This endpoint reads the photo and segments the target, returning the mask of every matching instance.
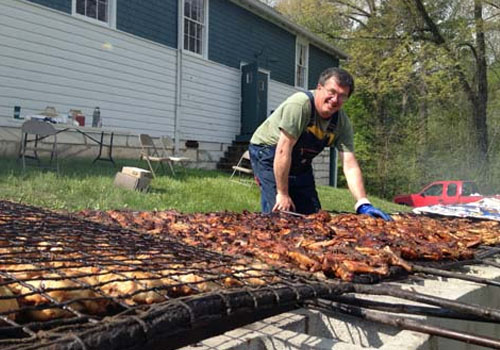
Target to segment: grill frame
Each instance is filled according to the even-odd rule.
[[[229,256],[184,244],[163,236],[155,236],[117,227],[110,227],[76,217],[57,213],[34,207],[0,200],[0,264],[23,267],[0,271],[0,286],[22,286],[26,291],[13,296],[0,296],[0,300],[38,296],[46,299],[39,305],[22,305],[21,314],[55,307],[71,313],[67,317],[46,321],[17,322],[8,318],[12,310],[0,312],[0,318],[5,322],[0,327],[0,347],[8,349],[77,349],[81,348],[114,349],[153,347],[169,344],[176,348],[184,341],[215,335],[242,322],[250,322],[295,308],[303,301],[340,293],[347,287],[321,282],[310,275],[278,270],[266,266],[260,269],[252,267],[253,260]],[[140,289],[118,297],[106,295],[101,287],[114,281],[140,283],[141,279],[127,276],[131,272],[151,272],[151,266],[160,270],[180,262],[192,264],[186,271],[176,271],[160,277],[172,278],[179,275],[197,274],[202,277],[202,281],[180,282],[167,287],[188,287],[198,295],[180,297],[161,294],[166,298],[162,303],[131,305],[127,300],[142,293],[161,292],[162,287],[155,286]],[[125,270],[110,271],[127,278],[92,284],[82,282],[82,278],[96,276],[91,272],[68,276],[68,269],[89,267],[108,268],[112,263]],[[84,312],[73,305],[85,301],[96,301],[103,299],[113,303],[116,309],[111,316],[99,315]],[[96,297],[59,300],[54,293],[80,291],[89,290],[97,293]],[[37,287],[33,285],[40,280],[76,282],[68,287]],[[222,288],[212,291],[204,291],[199,286],[203,283],[215,283]],[[148,257],[149,251],[172,259],[162,266],[157,257]],[[230,277],[242,284],[223,288],[222,281]],[[214,270],[228,269],[228,265],[232,268],[239,266],[243,268],[217,275]],[[268,282],[264,285],[253,285],[247,281],[258,278]],[[133,237],[133,248],[123,244]],[[148,276],[143,281],[161,278]],[[214,323],[218,325],[209,329],[205,326]],[[22,273],[36,275],[16,277]],[[65,258],[73,253],[77,256]],[[259,275],[248,274],[257,271]],[[116,262],[117,257],[125,258]],[[37,277],[44,272],[45,277]],[[92,248],[96,253],[90,255]]]
[[[221,278],[230,277],[240,280],[249,280],[252,276],[241,277],[236,274],[249,272],[257,269],[237,270],[200,281],[179,283],[173,287],[187,286],[200,294],[193,296],[173,297],[166,294],[165,301],[152,305],[128,305],[126,299],[145,292],[157,292],[163,288],[154,287],[137,290],[132,293],[109,299],[122,308],[112,316],[88,315],[70,307],[75,300],[60,302],[50,296],[50,292],[75,290],[79,287],[37,290],[27,287],[33,295],[37,293],[52,301],[54,306],[67,309],[75,316],[47,322],[16,323],[7,318],[8,311],[0,313],[0,318],[12,326],[0,327],[0,334],[10,333],[20,335],[9,340],[0,339],[0,347],[8,349],[133,349],[152,348],[173,349],[263,318],[300,307],[306,302],[318,299],[328,299],[348,293],[359,292],[375,295],[392,292],[379,286],[369,286],[361,287],[357,284],[334,281],[321,281],[308,274],[276,269],[266,266],[265,274],[257,277],[280,278],[276,284],[255,287],[250,284],[212,292],[205,292],[199,288],[200,283],[217,282],[221,285]],[[154,236],[119,227],[105,226],[70,215],[59,214],[38,208],[0,201],[0,228],[5,230],[5,206],[11,206],[10,213],[22,224],[21,209],[31,213],[30,219],[9,233],[19,235],[18,229],[29,227],[34,232],[41,233],[39,237],[29,237],[24,232],[19,236],[25,238],[6,245],[1,241],[0,248],[19,248],[23,245],[29,254],[23,258],[15,257],[7,262],[40,264],[49,261],[62,250],[71,248],[72,239],[89,232],[98,233],[116,240],[114,248],[123,250],[123,237],[139,237],[138,246],[130,250],[125,260],[117,262],[112,259],[113,255],[103,258],[87,253],[72,259],[73,264],[81,260],[87,263],[111,263],[120,265],[129,270],[117,270],[118,275],[128,272],[152,272],[143,266],[154,265],[145,258],[137,259],[137,256],[151,250],[168,246],[176,252],[175,257],[189,260],[201,256],[206,260],[214,259],[215,264],[203,268],[221,268],[231,263],[242,265],[241,257],[234,257],[190,246],[164,236]],[[480,308],[432,300],[432,305],[457,307],[467,315],[485,311]],[[499,248],[486,248],[475,260],[458,262],[461,266],[476,263],[500,252]],[[0,273],[0,277],[11,279],[7,281],[0,281],[0,285],[31,282],[33,278],[25,280],[13,278],[12,274]],[[62,244],[56,239],[67,238],[67,227],[60,223],[76,226],[75,236]],[[63,267],[43,268],[59,276],[50,279],[64,280],[69,278],[59,272]],[[432,264],[443,269],[457,268],[457,262]],[[403,278],[409,276],[396,267],[394,274],[388,278]],[[94,248],[100,244],[98,240],[84,241],[83,247]],[[25,311],[44,309],[45,305],[28,307]],[[0,250],[0,262],[5,263],[5,253]],[[141,281],[125,275],[126,279],[116,281]],[[196,270],[190,270],[184,273],[201,273],[202,266]],[[65,253],[83,253],[79,250],[69,250]],[[45,247],[52,247],[54,242],[56,250],[52,252]],[[373,283],[385,280],[375,278],[368,282]],[[41,253],[41,258],[33,257],[34,253]],[[487,310],[497,315],[500,310]],[[430,268],[420,273],[432,273]],[[83,276],[79,275],[71,277],[77,280]],[[56,237],[43,236],[48,232]],[[144,277],[144,283],[152,277]],[[91,289],[101,286],[89,285]],[[9,298],[0,296],[0,300]],[[56,231],[50,232],[51,227]]]

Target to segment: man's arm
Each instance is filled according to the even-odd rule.
[[[281,130],[279,139],[277,144],[273,167],[277,190],[276,202],[272,210],[274,211],[278,210],[293,211],[295,210],[295,206],[289,194],[288,187],[288,178],[291,166],[292,150],[297,140],[283,130]]]
[[[344,152],[340,151],[339,156],[342,163],[344,174],[346,178],[349,189],[356,201],[366,198],[366,194],[363,181],[362,174],[361,170],[355,156],[353,152]]]
[[[339,152],[341,161],[343,165],[344,174],[345,174],[349,189],[356,201],[355,210],[358,214],[366,214],[376,218],[381,218],[387,221],[391,221],[392,219],[388,214],[377,208],[372,206],[369,200],[367,199],[362,176],[361,170],[353,152]]]

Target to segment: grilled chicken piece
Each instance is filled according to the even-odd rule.
[[[0,296],[5,297],[11,297],[13,298],[4,299],[0,299],[0,313],[9,312],[13,312],[6,315],[9,319],[14,320],[16,317],[16,311],[19,310],[19,305],[11,290],[5,285],[0,285]],[[0,321],[0,326],[3,322],[4,321]]]
[[[390,263],[395,266],[400,266],[409,272],[412,271],[412,268],[410,264],[409,264],[405,261],[399,256],[393,252],[389,246],[387,246],[383,248],[384,253],[387,254]]]
[[[6,264],[7,265],[0,265],[0,269],[4,272],[9,274],[14,280],[21,279],[27,279],[35,277],[42,275],[45,271],[39,267],[31,264],[14,264],[10,265]],[[16,285],[15,288],[19,288],[19,285]]]
[[[439,220],[407,214],[398,215],[393,222],[353,214],[331,215],[326,212],[300,217],[279,213],[268,215],[257,213],[201,213],[184,215],[173,211],[148,212],[116,211],[84,211],[83,215],[95,221],[159,235],[166,235],[192,245],[223,253],[261,259],[267,264],[255,265],[243,259],[234,265],[224,263],[210,264],[212,254],[195,256],[188,250],[182,254],[174,255],[154,248],[154,243],[165,238],[149,236],[148,244],[128,247],[118,246],[116,238],[121,232],[114,230],[114,236],[96,235],[95,241],[81,241],[79,230],[64,232],[55,229],[56,239],[44,231],[38,236],[16,235],[16,245],[11,243],[8,231],[0,241],[1,268],[12,281],[0,288],[0,293],[13,293],[16,298],[0,299],[0,309],[13,318],[17,306],[36,306],[44,309],[27,312],[35,320],[74,316],[74,311],[93,314],[103,314],[116,300],[131,305],[156,303],[174,297],[244,286],[258,287],[280,282],[279,278],[266,272],[269,267],[306,270],[322,278],[326,276],[351,280],[358,274],[387,274],[392,264],[411,271],[411,265],[405,260],[422,259],[465,259],[472,256],[471,246],[479,244],[500,244],[500,224],[496,222],[475,222],[461,219]],[[24,225],[47,225],[43,215],[26,215]],[[58,225],[59,219],[48,224]],[[61,303],[69,308],[64,310]]]
[[[276,277],[271,278],[271,281],[266,275],[266,269],[268,272],[271,267],[267,265],[260,263],[254,263],[248,266],[246,265],[237,265],[225,268],[223,271],[226,274],[235,276],[238,280],[237,284],[241,285],[245,284],[255,286],[260,286],[265,285],[269,283],[278,282]],[[246,262],[242,262],[243,264]]]
[[[176,237],[185,243],[228,254],[238,254],[258,258],[274,266],[303,269],[314,272],[321,270],[326,274],[349,279],[355,274],[371,269],[377,274],[388,271],[388,266],[395,265],[411,271],[411,265],[404,260],[417,260],[465,259],[473,255],[468,247],[479,244],[500,242],[500,227],[499,223],[485,224],[458,219],[450,220],[436,220],[431,218],[409,214],[396,215],[392,223],[366,216],[351,214],[331,215],[326,212],[300,217],[279,213],[268,215],[257,213],[201,213],[185,215],[171,211],[146,213],[136,212],[121,212],[112,211],[108,215],[126,227],[140,228],[144,231]],[[236,281],[228,280],[228,285],[238,285]],[[353,263],[343,264],[345,260]]]
[[[370,274],[387,275],[388,273],[388,266],[386,265],[378,267],[370,266],[369,264],[361,262],[355,261],[351,261],[347,260],[342,262],[340,266],[345,269],[351,273],[365,273]]]
[[[332,240],[327,240],[323,241],[306,243],[301,245],[306,249],[311,250],[320,250],[330,246],[332,246],[338,243],[338,239],[330,239]]]
[[[60,279],[61,275],[49,274],[40,279],[32,280],[23,282],[28,286],[22,286],[19,290],[19,302],[22,304],[35,306],[54,303],[61,303],[72,300],[76,300],[68,304],[71,309],[78,311],[85,310],[92,313],[104,313],[107,302],[101,303],[100,301],[88,300],[86,299],[93,299],[97,297],[96,293],[90,289],[84,287],[77,281],[69,279]],[[58,308],[47,308],[40,310],[30,310],[29,314],[32,319],[42,321],[57,318],[75,316],[72,312]]]
[[[290,257],[290,258],[298,263],[300,267],[306,270],[317,271],[319,268],[319,262],[312,259],[306,255],[297,251],[291,251],[286,254]]]
[[[108,296],[115,298],[122,299],[129,305],[140,304],[150,304],[167,300],[166,293],[157,288],[160,288],[164,286],[161,277],[153,274],[139,271],[126,271],[120,273],[108,272],[99,276],[98,281],[100,285],[99,289]]]
[[[192,273],[187,274],[181,274],[173,276],[172,278],[180,283],[186,284],[184,283],[190,284],[182,287],[185,291],[185,295],[194,294],[195,291],[205,292],[213,290],[218,289],[218,285],[213,282],[207,282],[205,278]],[[194,289],[194,290],[189,287],[191,285]]]

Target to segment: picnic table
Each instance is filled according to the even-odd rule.
[[[112,155],[113,148],[114,130],[107,128],[100,128],[79,126],[73,124],[54,122],[55,118],[50,118],[43,115],[29,115],[24,118],[28,120],[32,119],[39,120],[52,124],[58,134],[66,132],[76,132],[82,135],[86,144],[87,139],[98,145],[98,153],[92,164],[99,160],[102,161],[108,161],[115,165]],[[38,138],[37,142],[40,141],[44,138]]]
[[[112,157],[114,131],[109,129],[95,128],[84,127],[78,126],[70,126],[62,124],[54,124],[58,134],[59,133],[70,131],[75,131],[79,133],[85,137],[83,138],[90,140],[98,145],[98,153],[92,164],[99,160],[104,161],[109,161],[115,165],[115,163]],[[100,133],[100,137],[95,138],[92,134],[96,133]],[[103,155],[103,149],[107,149],[106,155]]]

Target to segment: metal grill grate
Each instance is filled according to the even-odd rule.
[[[459,263],[466,264],[475,259],[472,248],[483,242],[490,244],[500,243],[500,222],[471,222],[461,219],[440,221],[410,214],[394,215],[395,221],[391,222],[353,214],[330,215],[324,212],[308,216],[289,213],[274,213],[270,215],[255,213],[232,213],[228,212],[214,213],[181,214],[174,211],[148,212],[116,211],[84,211],[79,214],[96,221],[139,230],[153,234],[174,237],[185,243],[216,251],[255,257],[271,265],[289,269],[305,270],[323,277],[334,277],[361,283],[375,283],[385,279],[405,277],[413,271],[411,265],[415,262],[432,262],[436,267],[455,266]]]
[[[193,329],[204,320],[223,319],[247,310],[258,311],[269,310],[292,305],[307,299],[341,292],[341,287],[335,287],[285,271],[279,271],[264,264],[243,258],[237,258],[182,244],[163,236],[154,236],[116,227],[110,227],[28,206],[0,200],[0,348],[30,349],[45,346],[52,348],[84,348],[83,344],[93,344],[92,348],[120,348],[140,346],[146,341],[144,334],[159,332],[172,335],[182,330]]]
[[[164,227],[154,235],[142,233],[116,226],[108,226],[28,206],[0,201],[0,349],[133,349],[154,348],[173,349],[262,318],[301,306],[303,302],[324,298],[331,299],[347,293],[387,294],[440,306],[442,315],[497,322],[500,318],[499,310],[445,300],[441,298],[404,292],[383,285],[366,286],[334,281],[327,283],[303,274],[273,267],[239,255],[229,256],[199,248],[216,246],[221,252],[233,254],[244,253],[251,238],[246,232],[250,228],[240,225],[235,227],[215,214],[193,216],[192,226],[184,223],[176,213],[166,213],[170,218],[168,229],[177,230],[176,237],[184,240],[188,245],[172,240]],[[306,237],[321,241],[307,243],[323,248],[332,228],[312,219],[277,216],[269,220],[256,220],[251,229],[259,241],[270,244],[261,246],[260,257],[291,256],[286,254],[275,254],[280,245],[273,245],[276,238],[284,238],[283,244],[293,243],[290,251],[301,261],[304,257],[298,255]],[[500,251],[497,247],[486,247],[474,257],[468,253],[469,243],[478,244],[474,237],[461,249],[462,258],[470,256],[463,264],[478,263]],[[349,216],[345,222],[336,221],[335,232],[346,236],[349,230],[358,230],[360,226]],[[149,227],[148,231],[155,233],[156,228],[142,217],[143,213],[134,213],[136,226]],[[412,265],[413,272],[451,276],[449,272],[435,271],[431,268]],[[488,281],[477,277],[453,275],[457,277],[491,285],[499,285],[494,281]],[[356,257],[352,247],[338,246],[333,253],[343,253],[342,249]],[[454,239],[441,246],[445,253],[458,242]],[[497,344],[486,339],[468,337],[478,344]],[[226,240],[219,240],[212,230],[216,225]],[[278,266],[290,267],[290,263],[278,261]],[[429,237],[443,237],[443,233],[436,232]],[[251,215],[243,212],[237,219]],[[226,220],[231,219],[233,214],[227,213]],[[256,213],[250,218],[263,218]],[[369,243],[376,237],[369,234]]]

